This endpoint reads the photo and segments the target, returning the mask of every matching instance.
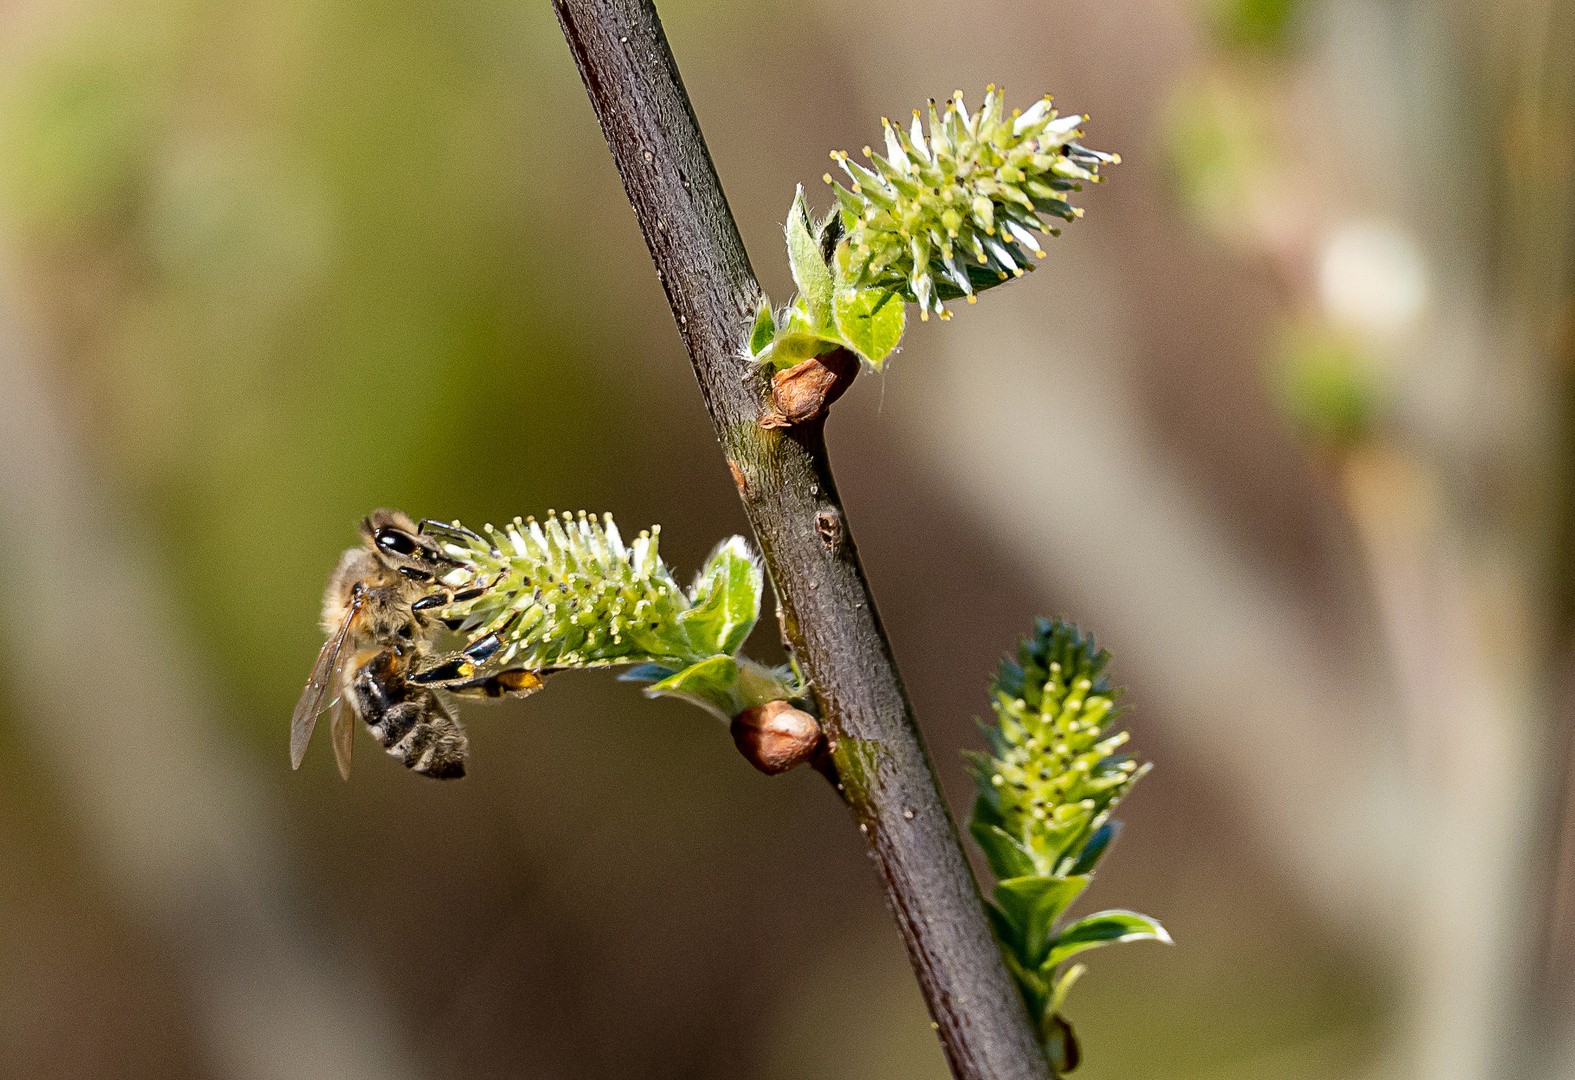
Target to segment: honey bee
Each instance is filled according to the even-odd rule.
[[[464,776],[469,739],[458,718],[454,697],[490,698],[527,695],[542,686],[542,673],[522,669],[488,672],[467,654],[443,655],[437,647],[450,628],[431,613],[451,598],[434,585],[443,574],[459,566],[409,516],[395,510],[377,510],[359,525],[363,543],[344,552],[325,591],[322,624],[327,636],[292,717],[290,744],[292,767],[300,766],[317,719],[326,706],[331,709],[331,739],[340,773],[348,780],[354,727],[350,712],[360,719],[388,753],[416,772],[442,780]]]

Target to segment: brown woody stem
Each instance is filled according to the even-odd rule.
[[[954,1076],[962,1080],[1043,1080],[1048,1070],[1025,1009],[995,943],[952,818],[941,795],[838,500],[822,436],[823,416],[786,427],[762,427],[763,404],[770,395],[767,373],[741,354],[761,293],[653,5],[641,0],[554,0],[554,6],[651,253],[782,606],[784,635],[808,680],[833,748],[822,769],[832,778],[865,834]]]

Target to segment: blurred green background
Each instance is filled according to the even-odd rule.
[[[354,782],[342,784],[320,744],[298,774],[287,768],[286,721],[318,647],[321,587],[362,514],[379,505],[473,524],[558,508],[612,510],[627,532],[660,521],[664,553],[683,576],[744,521],[644,247],[548,4],[493,0],[17,0],[0,6],[0,885],[0,1077],[436,1077],[941,1078],[946,1069],[857,831],[817,775],[758,776],[708,717],[597,675],[566,676],[531,700],[471,710],[472,776],[449,786],[417,779],[360,737]],[[996,81],[1019,106],[1048,91],[1123,161],[1032,277],[943,323],[916,324],[886,375],[861,377],[828,426],[838,480],[932,754],[959,812],[988,673],[1038,613],[1073,617],[1114,651],[1139,752],[1159,764],[1126,806],[1127,830],[1086,903],[1153,913],[1179,944],[1097,953],[1070,1006],[1092,1079],[1575,1077],[1566,790],[1571,693],[1569,493],[1575,12],[1566,0],[1183,0],[781,3],[668,0],[661,14],[761,281],[779,304],[791,294],[779,229],[797,181],[822,208],[827,150],[871,143],[880,117]],[[750,649],[780,658],[769,618]]]

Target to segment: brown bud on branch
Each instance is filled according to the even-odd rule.
[[[809,358],[790,368],[778,372],[773,376],[771,398],[761,415],[760,424],[764,428],[789,427],[804,423],[821,416],[849,387],[858,372],[859,362],[847,349],[838,349],[819,356]]]
[[[784,772],[809,759],[821,741],[821,730],[815,718],[785,701],[778,700],[744,710],[732,719],[730,731],[740,753],[756,768],[770,776]]]

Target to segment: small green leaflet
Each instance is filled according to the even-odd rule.
[[[1016,933],[1015,950],[1026,969],[1037,969],[1043,964],[1051,948],[1051,928],[1055,921],[1089,883],[1089,876],[1066,878],[1025,876],[998,882],[995,889],[995,900],[1007,915]]]
[[[710,556],[693,590],[690,609],[679,614],[678,621],[691,641],[694,654],[712,653],[731,656],[740,648],[757,621],[763,589],[763,573],[750,554],[743,538],[735,536],[719,545]]]
[[[904,332],[906,319],[904,302],[895,292],[869,288],[855,289],[837,289],[833,302],[833,315],[838,332],[846,343],[866,362],[878,370],[900,341]]]
[[[760,300],[755,323],[749,341],[749,351],[751,356],[757,356],[772,343],[776,329],[769,299],[763,295]]]
[[[738,680],[738,664],[732,656],[715,656],[702,661],[647,687],[644,692],[649,697],[669,696],[685,700],[710,712],[726,722],[745,706],[738,701],[733,689]]]
[[[1160,923],[1146,916],[1126,910],[1109,910],[1090,915],[1066,927],[1052,942],[1048,958],[1041,967],[1052,967],[1081,952],[1108,944],[1141,940],[1155,940],[1171,945],[1172,939]]]
[[[798,185],[785,230],[791,271],[815,329],[829,329],[832,322],[831,313],[833,286],[832,274],[825,262],[808,216],[802,185]]]
[[[779,370],[790,368],[805,360],[834,350],[840,346],[840,342],[828,340],[816,334],[802,333],[785,333],[754,356],[754,359]]]

